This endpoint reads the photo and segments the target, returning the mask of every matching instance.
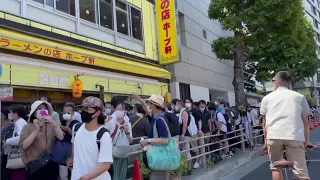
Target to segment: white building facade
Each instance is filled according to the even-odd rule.
[[[218,59],[212,51],[212,42],[220,37],[233,36],[233,33],[222,29],[218,22],[208,18],[208,9],[210,0],[177,0],[177,4],[176,10],[178,10],[180,29],[181,47],[180,46],[181,51],[180,62],[169,66],[169,70],[172,74],[172,77],[170,85],[170,91],[173,98],[183,99],[191,97],[195,101],[203,100],[208,101],[214,101],[218,96],[223,98],[233,106],[235,103],[234,89],[232,84],[233,76],[233,62],[231,61]]]

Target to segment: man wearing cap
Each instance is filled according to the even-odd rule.
[[[167,145],[169,142],[168,137],[169,135],[166,127],[165,116],[164,110],[165,110],[164,102],[164,98],[160,95],[156,94],[152,94],[149,99],[147,99],[145,103],[139,96],[135,95],[134,94],[132,98],[140,102],[146,112],[147,116],[147,117],[151,123],[151,130],[149,134],[148,139],[146,139],[140,142],[141,146],[144,147],[148,145]],[[169,178],[169,172],[167,171],[157,171],[151,170],[150,173],[150,180],[168,180]],[[158,134],[158,138],[154,137],[154,131],[153,133],[154,128],[153,128],[155,124],[157,129]],[[146,160],[145,158],[144,161],[147,166]]]
[[[84,99],[81,106],[82,107],[81,116],[83,123],[76,133],[74,133],[72,138],[73,146],[73,154],[71,158],[67,160],[68,167],[73,167],[71,180],[89,180],[93,179],[100,180],[112,180],[108,171],[113,160],[112,155],[112,145],[110,135],[103,127],[104,123],[104,119],[103,115],[104,107],[103,103],[100,99],[91,96]],[[101,130],[103,133],[100,140],[97,140],[98,134],[101,134]]]

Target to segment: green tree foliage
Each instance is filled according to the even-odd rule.
[[[213,42],[212,48],[218,58],[229,60],[234,60],[234,78],[233,83],[235,91],[237,105],[246,104],[244,89],[245,87],[244,82],[246,77],[243,72],[245,69],[245,63],[252,62],[256,65],[254,70],[258,81],[266,81],[271,79],[278,70],[287,70],[293,73],[294,79],[297,82],[304,78],[312,75],[316,72],[317,64],[316,45],[312,28],[305,18],[303,8],[300,0],[292,0],[288,1],[280,0],[211,0],[208,13],[209,17],[221,23],[223,29],[234,32],[234,37],[225,37],[219,38]]]

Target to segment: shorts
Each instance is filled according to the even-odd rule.
[[[220,135],[217,137],[221,140],[226,139],[226,132],[220,131]]]
[[[283,154],[285,149],[286,153],[286,157],[288,161],[294,162],[293,170],[292,170],[295,175],[300,179],[310,179],[308,173],[308,169],[307,169],[305,153],[304,143],[303,141],[287,140],[274,139],[272,140],[268,139],[267,142],[269,155],[271,163],[270,165],[270,169],[273,170],[277,170],[273,167],[272,163],[283,159]]]

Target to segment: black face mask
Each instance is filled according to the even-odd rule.
[[[85,111],[83,111],[82,110],[81,115],[82,122],[86,123],[90,123],[94,118],[92,118],[92,117],[95,112],[93,113],[89,113]]]

